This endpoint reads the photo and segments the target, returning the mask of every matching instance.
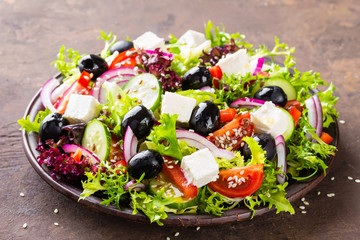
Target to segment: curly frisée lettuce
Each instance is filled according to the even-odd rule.
[[[34,121],[32,121],[30,120],[30,116],[27,116],[17,121],[18,124],[22,126],[21,127],[20,130],[24,129],[25,131],[29,133],[32,131],[37,133],[39,131],[41,123],[44,118],[52,112],[47,108],[43,111],[39,111],[35,117]]]

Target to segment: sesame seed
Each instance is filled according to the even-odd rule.
[[[26,196],[24,194],[24,193],[21,192],[19,195],[22,197]]]
[[[360,179],[356,179],[355,181],[356,183],[360,183]]]
[[[55,209],[54,212],[56,214],[60,211],[57,209]]]
[[[333,197],[335,196],[335,193],[330,193],[326,195],[328,196],[326,197],[330,197],[328,198]]]
[[[345,124],[345,120],[339,120],[340,125],[341,124]]]
[[[170,240],[170,237],[166,237],[166,240]]]
[[[197,231],[200,230],[200,226],[199,225],[196,229]]]
[[[305,201],[305,197],[304,197],[300,199],[302,200],[300,201]]]
[[[55,226],[59,226],[59,223],[55,222],[54,223]]]
[[[240,175],[243,175],[244,174],[244,170],[243,169],[240,173]]]
[[[168,168],[171,169],[174,167],[171,165],[169,165]]]
[[[173,235],[176,237],[179,236],[179,232],[177,232]]]
[[[348,177],[347,176],[348,180],[353,180],[353,177],[349,176]]]
[[[300,209],[304,210],[305,208],[305,206],[299,206],[299,210]]]
[[[303,201],[303,204],[308,206],[309,204],[309,202],[305,201]]]
[[[331,177],[331,181],[333,181],[335,178],[336,177]]]
[[[22,227],[24,228],[22,229],[26,229],[28,225],[26,224],[28,223],[24,223]]]
[[[319,190],[317,193],[318,197],[321,193]]]
[[[305,214],[308,213],[304,210],[300,212],[303,214]]]

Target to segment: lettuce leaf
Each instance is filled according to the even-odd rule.
[[[178,94],[183,96],[190,97],[196,99],[198,105],[200,102],[207,101],[215,101],[217,98],[216,94],[214,93],[204,91],[200,90],[184,90],[186,91],[181,91],[175,92]]]
[[[77,75],[77,79],[80,76],[80,72],[78,68],[77,68],[79,60],[85,55],[80,55],[78,51],[74,50],[71,47],[66,50],[64,45],[62,45],[57,56],[57,60],[51,63],[51,64],[55,66],[55,68],[59,70],[65,78],[66,79],[67,79],[73,75]]]
[[[329,127],[330,124],[334,122],[334,117],[337,118],[339,117],[339,113],[337,112],[335,107],[334,107],[337,102],[339,98],[334,96],[333,97],[333,93],[336,89],[332,82],[328,88],[324,91],[317,93],[321,102],[323,113],[323,122],[324,120],[323,127],[325,128]]]
[[[37,133],[39,131],[42,120],[48,115],[52,113],[51,112],[47,107],[44,111],[39,111],[35,117],[34,121],[32,121],[30,120],[30,116],[26,116],[26,118],[23,118],[17,121],[18,124],[22,126],[21,127],[20,130],[24,129],[25,131],[29,133],[32,131]]]
[[[160,154],[170,156],[176,159],[181,160],[183,156],[176,136],[176,120],[178,116],[175,114],[170,116],[169,114],[162,114],[159,121],[162,124],[158,126],[154,126],[147,139],[151,141],[156,145],[158,149]]]
[[[100,57],[102,57],[104,59],[110,56],[111,55],[110,52],[109,48],[116,43],[117,38],[118,37],[111,32],[108,34],[107,34],[103,31],[101,31],[101,36],[97,38],[99,39],[103,39],[105,41],[105,45],[103,50],[101,52]]]

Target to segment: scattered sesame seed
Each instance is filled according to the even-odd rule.
[[[309,202],[305,201],[303,201],[303,204],[307,206],[309,205]]]
[[[318,197],[321,193],[319,190],[317,193]]]
[[[353,177],[349,176],[348,177],[347,176],[348,180],[353,180]]]
[[[335,178],[336,177],[331,177],[331,181],[333,181]]]
[[[54,212],[56,214],[60,211],[57,209],[55,209]]]
[[[340,125],[341,124],[345,124],[345,120],[339,120]]]
[[[166,240],[170,240],[170,237],[166,237]]]
[[[300,201],[305,201],[305,197],[304,197],[300,199],[302,200]]]
[[[179,232],[177,232],[173,235],[176,237],[179,236]]]
[[[305,214],[308,213],[304,210],[300,212],[303,214]]]
[[[330,197],[328,198],[333,197],[335,196],[335,193],[330,193],[326,195],[328,196],[326,197]]]
[[[300,209],[304,210],[305,208],[305,206],[299,206]]]
[[[356,179],[355,181],[356,183],[360,183],[360,179]]]
[[[24,223],[22,227],[24,228],[22,229],[26,229],[27,227],[27,223]]]
[[[59,223],[55,222],[54,223],[55,226],[59,226]]]
[[[22,197],[26,196],[25,195],[25,194],[21,192],[19,195]]]
[[[200,226],[199,225],[196,229],[197,231],[200,230]]]

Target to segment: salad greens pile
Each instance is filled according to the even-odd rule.
[[[241,148],[246,144],[250,150],[252,156],[246,158],[241,149],[223,148],[234,155],[231,159],[224,157],[214,157],[221,173],[228,174],[231,170],[256,168],[261,165],[261,170],[257,170],[260,185],[249,195],[242,197],[221,194],[211,183],[197,188],[197,195],[189,201],[183,197],[179,204],[179,197],[165,197],[168,190],[165,186],[152,193],[151,186],[154,180],[147,178],[145,173],[138,179],[134,179],[129,173],[126,164],[116,164],[109,160],[116,159],[118,152],[121,159],[124,148],[124,128],[122,124],[125,114],[141,102],[127,90],[115,84],[103,84],[106,94],[106,102],[100,104],[101,110],[97,118],[105,127],[111,136],[112,140],[108,159],[100,159],[98,164],[93,164],[83,155],[78,162],[74,153],[65,153],[60,148],[65,144],[73,144],[74,134],[63,136],[59,142],[40,142],[38,149],[41,153],[38,159],[40,164],[45,163],[52,172],[53,178],[69,182],[74,181],[81,182],[83,190],[79,201],[93,195],[100,196],[104,205],[114,205],[120,209],[130,205],[134,214],[142,212],[153,222],[162,225],[162,220],[167,218],[168,213],[179,214],[188,214],[205,213],[220,216],[226,211],[235,208],[245,206],[255,213],[256,209],[262,206],[274,207],[280,212],[295,213],[294,209],[286,197],[286,188],[289,184],[312,177],[302,174],[309,171],[314,174],[318,171],[327,172],[326,158],[335,154],[336,148],[319,135],[317,127],[311,124],[311,113],[306,106],[306,100],[312,98],[315,89],[321,86],[328,86],[327,90],[316,93],[320,101],[322,109],[322,128],[327,129],[339,116],[334,106],[339,99],[333,95],[336,87],[322,80],[319,73],[299,71],[295,66],[294,48],[282,43],[275,36],[275,45],[271,50],[262,44],[257,48],[245,41],[245,36],[239,33],[229,34],[209,21],[205,26],[205,38],[211,42],[209,48],[198,50],[184,48],[186,44],[171,34],[169,42],[166,46],[167,52],[160,48],[150,51],[141,48],[137,52],[138,59],[127,56],[138,63],[134,69],[154,75],[158,80],[163,93],[167,91],[174,92],[181,96],[195,99],[197,104],[205,101],[215,103],[220,111],[228,109],[238,99],[253,98],[256,86],[261,87],[267,82],[282,80],[291,84],[296,93],[294,100],[298,106],[301,116],[291,121],[296,121],[291,137],[286,140],[286,150],[287,180],[280,184],[278,176],[285,173],[279,168],[276,158],[280,158],[279,153],[275,159],[269,159],[265,156],[266,151],[253,134],[243,135]],[[198,150],[199,146],[193,146],[183,139],[177,139],[178,121],[178,114],[162,113],[158,107],[154,112],[156,123],[147,137],[139,140],[139,149],[151,149],[176,160],[174,166],[180,168],[182,157],[189,156]],[[181,89],[184,75],[195,67],[201,66],[212,69],[220,65],[218,61],[245,48],[249,61],[265,58],[265,64],[261,71],[238,74],[222,72],[221,76],[211,71],[213,79],[210,91],[202,89]],[[69,86],[83,78],[83,73],[78,69],[79,61],[85,56],[72,49],[62,46],[56,60],[51,64],[64,75],[63,83]],[[23,118],[18,122],[26,132],[39,132],[42,121],[52,112],[47,108],[38,113],[35,119]],[[101,32],[100,38],[106,43],[99,57],[107,60],[110,66],[116,57],[110,50],[117,43],[117,37],[112,33]],[[248,112],[252,114],[257,108],[250,110],[241,105],[236,108],[236,117]],[[88,89],[97,88],[96,82],[89,82]],[[253,131],[253,123],[246,130]],[[212,133],[206,138],[211,140]],[[171,188],[177,183],[171,182]],[[131,180],[133,185],[129,187]]]

